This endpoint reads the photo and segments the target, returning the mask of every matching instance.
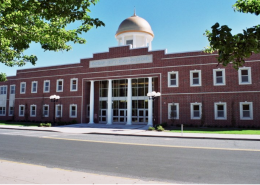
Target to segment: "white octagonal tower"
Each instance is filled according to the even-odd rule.
[[[118,46],[125,45],[132,45],[132,48],[145,47],[149,47],[149,51],[150,50],[152,49],[152,42],[154,35],[150,25],[146,20],[136,15],[134,11],[134,15],[126,19],[120,24],[115,36],[118,42]]]

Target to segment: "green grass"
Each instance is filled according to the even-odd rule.
[[[38,127],[39,125],[39,123],[33,123],[19,122],[10,122],[0,121],[0,125],[16,126],[23,126]]]
[[[237,134],[254,135],[260,135],[260,129],[255,129],[233,128],[208,128],[190,127],[183,128],[183,133],[199,133],[216,134]],[[179,127],[178,127],[168,131],[172,132],[181,132],[181,128]]]

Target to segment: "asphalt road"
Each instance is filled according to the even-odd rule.
[[[248,183],[246,184],[260,183],[260,145],[258,141],[241,141],[194,139],[160,138],[146,137],[110,136],[105,135],[71,134],[30,131],[20,131],[0,129],[0,159],[42,165],[49,167],[67,169],[86,172],[119,176],[176,183],[228,183],[237,184]]]

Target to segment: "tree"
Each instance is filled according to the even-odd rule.
[[[211,53],[217,50],[218,54],[219,54],[218,58],[218,62],[226,67],[231,61],[233,64],[233,68],[237,69],[245,63],[245,59],[249,57],[254,53],[260,53],[260,25],[254,26],[250,28],[243,30],[243,33],[239,33],[234,35],[230,34],[232,29],[225,25],[221,26],[217,23],[212,26],[212,32],[206,30],[205,34],[208,38],[210,45],[204,51],[208,53]],[[233,7],[235,11],[246,13],[251,13],[259,16],[260,10],[260,0],[237,0]]]
[[[34,42],[41,44],[42,49],[52,51],[68,51],[73,48],[67,43],[70,42],[82,44],[86,43],[85,39],[78,37],[81,33],[89,31],[93,26],[100,27],[106,25],[97,18],[92,18],[87,14],[91,11],[89,8],[91,4],[95,5],[98,0],[1,0],[0,7],[0,62],[10,67],[17,66],[23,66],[27,63],[35,64],[37,60],[37,56],[33,55],[25,55],[24,51],[30,47],[30,43]],[[75,29],[67,30],[67,25],[80,21],[81,25]],[[6,74],[0,72],[0,81],[6,81]]]

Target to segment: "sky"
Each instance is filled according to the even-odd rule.
[[[98,18],[105,23],[105,27],[93,28],[88,32],[80,35],[87,40],[87,44],[71,44],[73,49],[67,52],[63,51],[58,52],[48,51],[44,52],[39,44],[32,43],[29,49],[24,52],[30,55],[32,54],[37,56],[38,60],[35,66],[28,64],[22,67],[8,67],[0,62],[0,72],[3,72],[10,76],[16,75],[16,69],[22,69],[78,63],[84,58],[90,58],[96,53],[107,52],[110,47],[118,46],[115,38],[115,34],[121,22],[125,19],[133,15],[135,6],[137,15],[148,21],[151,26],[154,33],[154,38],[152,42],[152,50],[163,50],[167,49],[167,53],[173,53],[195,51],[200,51],[209,45],[207,38],[203,34],[207,29],[211,31],[211,26],[217,22],[221,25],[227,25],[232,29],[232,34],[240,33],[245,29],[259,24],[259,18],[257,15],[234,12],[232,6],[237,0],[100,0],[95,6],[91,6],[91,12],[89,15],[93,18]],[[68,27],[72,29],[81,23],[76,23]]]

